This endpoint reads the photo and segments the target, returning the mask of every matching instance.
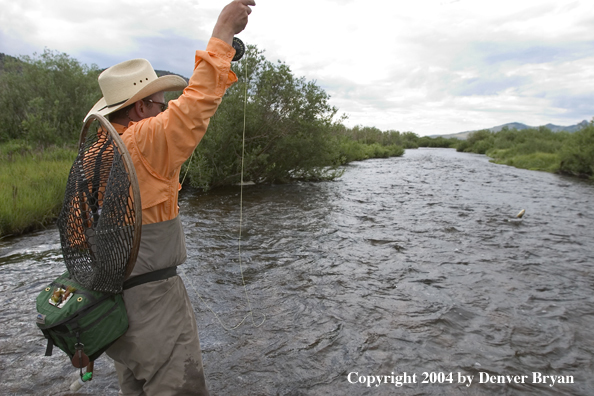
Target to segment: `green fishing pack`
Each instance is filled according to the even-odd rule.
[[[37,314],[37,325],[41,330],[48,341],[46,352],[46,356],[51,356],[54,345],[64,351],[72,360],[74,367],[82,367],[93,361],[98,357],[121,336],[125,333],[128,327],[128,318],[122,295],[122,293],[113,293],[99,292],[86,289],[70,277],[69,273],[65,272],[41,291],[36,300]]]

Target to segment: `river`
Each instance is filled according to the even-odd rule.
[[[402,157],[358,162],[349,165],[341,178],[331,182],[244,187],[240,242],[240,191],[236,188],[204,193],[185,191],[179,198],[189,255],[182,274],[197,315],[207,381],[213,395],[594,395],[594,184],[588,181],[489,163],[488,157],[445,149],[407,150]],[[3,395],[65,395],[78,374],[58,349],[52,358],[44,357],[45,342],[35,323],[35,298],[42,288],[64,270],[56,228],[0,242],[0,387]],[[95,364],[95,378],[80,391],[88,394],[117,396],[118,387],[112,363],[103,355]],[[251,309],[253,313],[238,329],[225,331],[217,317],[229,328],[240,322]],[[246,287],[242,285],[241,258]],[[515,217],[524,208],[524,218]]]

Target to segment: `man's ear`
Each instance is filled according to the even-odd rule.
[[[136,112],[136,116],[141,119],[145,118],[145,111],[147,110],[146,105],[142,100],[139,100],[135,102],[134,107],[134,111]]]

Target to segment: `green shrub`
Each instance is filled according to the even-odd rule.
[[[483,139],[485,140],[480,140],[476,142],[472,146],[472,151],[479,154],[484,154],[493,147],[493,140],[491,139]]]
[[[243,180],[261,183],[284,183],[293,180],[328,180],[341,175],[340,165],[356,160],[397,155],[402,155],[403,150],[396,142],[408,142],[417,138],[415,134],[390,131],[385,133],[374,127],[357,127],[349,129],[333,119],[338,110],[329,104],[330,97],[316,84],[294,76],[288,66],[280,62],[275,64],[269,62],[255,46],[248,46],[248,51],[242,60],[232,65],[240,81],[227,91],[219,108],[210,123],[208,132],[196,150],[191,161],[187,163],[181,173],[182,179],[187,169],[187,179],[191,185],[205,190],[214,187],[233,184],[240,182],[243,155]],[[244,105],[245,109],[245,148],[242,147],[244,126]],[[246,82],[249,82],[246,104]]]
[[[560,171],[566,173],[594,178],[594,120],[586,127],[569,136],[564,142],[560,154]]]
[[[433,138],[425,136],[418,139],[418,147],[422,147],[445,148],[456,148],[459,142],[459,139],[453,138],[449,138],[439,137]]]
[[[502,158],[494,157],[494,162],[512,166],[519,168],[533,170],[553,172],[557,171],[559,167],[559,155],[555,153],[546,153],[538,152],[536,153],[526,154],[522,155],[510,156],[504,159]]]

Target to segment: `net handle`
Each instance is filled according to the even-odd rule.
[[[137,259],[140,244],[142,223],[142,210],[140,192],[138,181],[134,166],[129,152],[123,141],[111,123],[103,116],[99,114],[92,114],[86,119],[82,128],[78,145],[79,149],[84,145],[90,126],[95,119],[114,141],[123,158],[124,165],[129,176],[132,190],[133,201],[132,204],[135,215],[134,234],[130,257],[126,266],[126,270],[125,279],[127,279],[131,274]]]

